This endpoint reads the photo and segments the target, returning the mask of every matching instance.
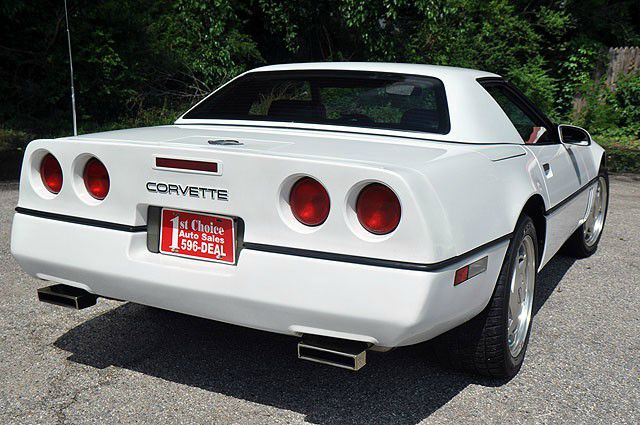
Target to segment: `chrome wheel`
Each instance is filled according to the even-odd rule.
[[[508,339],[508,344],[511,355],[515,358],[520,354],[524,345],[530,325],[534,294],[536,274],[536,265],[534,241],[530,235],[525,235],[516,252],[515,259],[512,269],[511,282],[508,306],[508,321],[507,325]]]
[[[598,240],[603,228],[606,213],[607,203],[607,184],[604,177],[600,176],[597,183],[591,207],[583,226],[584,238],[584,242],[588,247],[592,247]]]

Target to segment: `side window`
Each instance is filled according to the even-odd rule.
[[[512,93],[504,87],[497,85],[490,85],[484,87],[494,99],[498,103],[514,126],[526,144],[545,143],[551,141],[546,129],[544,123],[532,116],[515,101]]]

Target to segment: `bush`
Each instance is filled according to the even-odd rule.
[[[612,86],[608,86],[604,80],[586,83],[582,89],[585,106],[575,118],[574,123],[591,131],[594,139],[607,150],[609,169],[614,172],[640,172],[640,73],[623,76]]]
[[[4,129],[0,128],[0,155],[8,152],[19,151],[24,149],[28,143],[32,138],[32,136],[25,132],[11,129]]]
[[[619,116],[619,122],[626,127],[636,126],[636,136],[640,131],[640,73],[636,73],[625,77],[616,82],[616,87],[613,93],[614,106],[614,110]]]
[[[596,129],[601,132],[614,131],[621,129],[627,129],[618,135],[629,135],[637,138],[640,134],[640,72],[620,77],[613,86],[608,86],[603,79],[599,81],[591,82],[584,85],[581,91],[583,95],[586,105],[576,117],[577,124],[586,128]]]
[[[639,129],[633,128],[624,128],[607,130],[594,133],[593,137],[596,142],[605,148],[607,156],[609,172],[623,172],[640,173],[640,140],[637,136]],[[631,135],[636,133],[636,136]]]
[[[151,107],[147,109],[141,109],[135,116],[125,117],[109,123],[103,124],[92,122],[79,122],[79,134],[83,134],[114,130],[130,128],[146,127],[172,124],[178,117],[188,109],[189,105],[185,104],[175,110],[167,106],[159,107]]]
[[[609,171],[616,173],[640,173],[640,146],[636,146],[635,148],[631,148],[616,142],[606,141],[599,142],[606,150]]]
[[[0,180],[16,179],[19,175],[22,162],[22,158],[24,153],[24,149],[33,136],[25,132],[9,129],[0,128]]]

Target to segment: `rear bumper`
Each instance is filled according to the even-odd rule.
[[[95,294],[258,329],[293,335],[309,333],[363,341],[386,347],[414,344],[434,337],[464,322],[479,313],[490,299],[508,244],[504,241],[478,252],[459,263],[434,271],[417,271],[357,264],[254,250],[245,248],[239,253],[237,267],[151,253],[147,247],[146,233],[117,230],[47,219],[16,213],[13,223],[11,251],[23,269],[32,276],[85,289]],[[456,268],[485,256],[489,257],[487,271],[458,286],[452,286]]]

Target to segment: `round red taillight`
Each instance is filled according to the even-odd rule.
[[[62,188],[63,178],[62,170],[60,164],[52,154],[48,153],[43,159],[40,166],[40,172],[42,180],[46,188],[53,194],[58,194]]]
[[[296,219],[307,226],[317,226],[323,223],[328,216],[330,208],[330,201],[329,196],[325,188],[317,181],[309,177],[303,177],[294,184],[289,195],[289,201],[292,212]]]
[[[86,164],[84,170],[83,177],[86,189],[95,199],[102,200],[107,196],[110,186],[109,174],[106,168],[102,162],[95,158],[91,158]]]
[[[398,226],[401,215],[401,208],[399,200],[393,191],[383,184],[376,183],[372,183],[363,188],[359,194],[356,203],[356,210],[359,221],[366,230],[374,234],[381,235],[390,233]]]

